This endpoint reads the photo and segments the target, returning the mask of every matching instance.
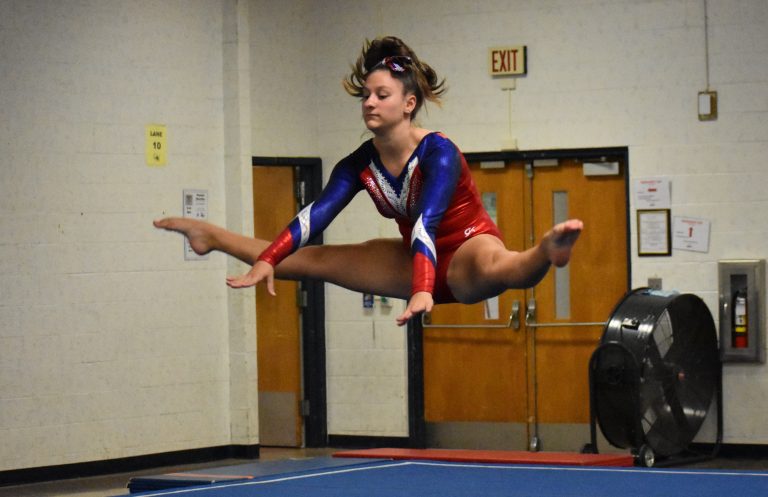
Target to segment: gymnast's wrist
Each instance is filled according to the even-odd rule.
[[[414,287],[412,289],[410,297],[412,298],[416,296],[417,294],[421,293],[425,293],[432,297],[433,292],[433,288],[424,287],[418,288]]]
[[[264,262],[270,265],[274,268],[277,264],[277,262],[273,256],[265,254],[261,254],[257,259],[254,264],[258,262]]]

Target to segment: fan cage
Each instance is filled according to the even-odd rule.
[[[601,343],[592,355],[589,366],[592,437],[592,451],[597,452],[594,424],[598,424],[607,441],[614,447],[640,449],[649,447],[660,456],[673,456],[686,450],[700,429],[714,401],[718,410],[718,446],[721,439],[721,372],[714,321],[704,302],[695,295],[660,292],[644,288],[628,293],[616,307],[605,328]]]

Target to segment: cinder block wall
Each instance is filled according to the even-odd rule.
[[[704,124],[696,119],[696,93],[705,87],[703,1],[461,1],[281,2],[142,2],[91,1],[33,2],[0,1],[0,227],[0,471],[258,441],[255,401],[233,401],[232,390],[244,391],[254,379],[254,364],[247,361],[252,318],[242,295],[234,302],[221,282],[231,267],[217,254],[202,262],[184,263],[180,237],[155,232],[148,222],[156,216],[179,213],[183,187],[209,190],[209,219],[248,232],[248,188],[237,188],[237,176],[247,180],[247,155],[320,155],[328,173],[332,165],[366,138],[357,103],[339,85],[365,38],[389,33],[401,36],[449,80],[450,89],[443,108],[430,107],[422,116],[424,126],[445,132],[465,151],[498,150],[510,132],[507,96],[487,74],[485,57],[488,46],[523,43],[529,47],[529,75],[520,79],[512,96],[512,133],[521,149],[629,146],[631,178],[666,176],[672,181],[673,214],[711,219],[712,233],[709,253],[677,252],[670,258],[637,258],[636,227],[632,224],[633,286],[645,285],[648,276],[662,277],[666,288],[699,293],[716,313],[716,261],[725,258],[764,258],[767,226],[764,215],[766,173],[761,161],[768,153],[768,65],[768,5],[761,0],[709,1],[711,86],[720,94],[720,118]],[[359,295],[329,286],[327,306],[329,434],[400,436],[407,434],[405,339],[393,320],[403,303],[364,312]],[[768,397],[766,366],[726,366],[726,443],[768,443],[768,432],[761,421]],[[378,216],[367,198],[359,196],[325,234],[329,243],[397,235],[394,225]],[[154,122],[168,125],[169,165],[150,169],[144,162],[144,126]],[[234,111],[236,100],[251,110],[249,119]],[[248,51],[236,44],[249,30]]]
[[[365,138],[358,105],[337,86],[358,52],[364,38],[390,33],[401,37],[448,79],[449,89],[443,109],[433,107],[421,118],[426,127],[446,132],[465,152],[501,150],[510,128],[507,96],[487,73],[487,49],[493,46],[527,44],[530,74],[518,80],[512,96],[511,131],[521,150],[616,146],[629,146],[630,178],[668,177],[672,184],[672,215],[707,218],[712,224],[709,253],[675,251],[669,258],[637,258],[634,198],[630,200],[632,227],[632,286],[646,286],[648,277],[663,277],[664,288],[696,293],[705,299],[717,319],[717,260],[728,258],[767,258],[768,224],[763,213],[768,175],[763,163],[768,151],[768,24],[768,4],[761,0],[709,1],[709,62],[711,87],[719,92],[719,120],[701,123],[697,116],[697,93],[707,87],[703,0],[628,1],[444,1],[404,1],[336,2],[334,9],[316,8],[318,67],[317,72],[319,149],[328,168]],[[329,293],[328,324],[330,433],[338,434],[394,435],[407,433],[406,424],[392,426],[391,410],[358,407],[385,405],[402,411],[403,397],[388,395],[403,379],[393,373],[403,370],[404,354],[387,362],[393,370],[372,376],[370,340],[352,346],[350,329],[358,329],[367,337],[385,325],[390,333],[400,333],[377,308],[370,317],[362,310],[358,297],[335,291]],[[768,443],[768,433],[761,419],[768,405],[768,376],[763,364],[725,367],[725,434],[728,443]],[[390,233],[364,198],[358,197],[350,213],[345,213],[330,230],[328,241],[345,242]],[[348,402],[348,393],[357,389],[364,380],[367,393],[358,404]],[[344,357],[343,372],[332,363],[336,357]]]
[[[214,256],[203,262],[184,262],[181,237],[156,231],[150,224],[155,217],[180,214],[183,188],[205,188],[209,194],[209,219],[225,224],[223,29],[225,2],[55,1],[0,1],[0,227],[0,470],[81,462],[231,444],[228,312],[224,257]],[[167,125],[168,165],[150,168],[145,161],[145,124]]]

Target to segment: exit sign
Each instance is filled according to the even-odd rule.
[[[527,73],[526,46],[512,46],[510,47],[495,47],[489,49],[489,71],[492,76],[509,75],[523,75]]]

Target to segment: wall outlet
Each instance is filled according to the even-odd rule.
[[[653,277],[655,278],[648,278],[648,287],[653,290],[662,290],[662,278],[657,278]]]

